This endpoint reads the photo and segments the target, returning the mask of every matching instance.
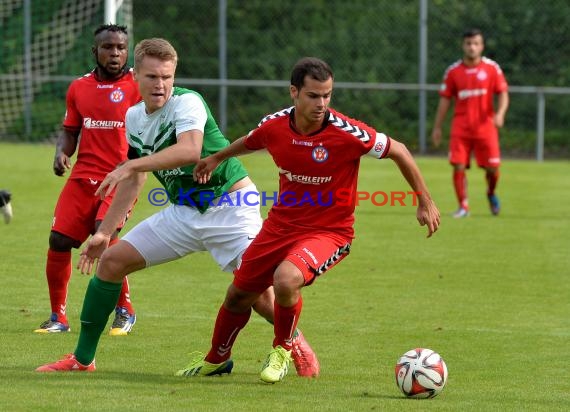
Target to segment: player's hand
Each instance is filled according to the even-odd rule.
[[[428,199],[419,203],[417,210],[417,220],[421,226],[427,226],[428,230],[428,238],[430,237],[437,231],[440,224],[440,213],[436,205],[431,199]]]
[[[497,128],[502,128],[504,125],[504,115],[499,114],[495,114],[494,117],[494,123]]]
[[[91,273],[94,265],[96,269],[96,262],[101,256],[104,251],[108,246],[110,241],[110,236],[97,231],[89,240],[86,246],[81,253],[77,268],[82,272],[80,273],[89,275]]]
[[[107,174],[105,178],[101,183],[99,187],[95,193],[95,195],[99,195],[102,199],[110,195],[116,187],[118,183],[133,176],[135,172],[129,165],[129,160],[121,164],[113,171]]]
[[[201,184],[205,184],[209,181],[211,177],[213,172],[219,164],[219,163],[214,156],[208,156],[208,157],[201,159],[196,165],[193,171],[193,176],[195,181]]]
[[[64,153],[56,153],[54,160],[53,166],[53,170],[56,175],[59,176],[63,176],[65,173],[65,171],[71,168],[71,159]]]
[[[435,147],[439,147],[441,143],[442,137],[442,129],[440,128],[434,128],[432,131],[431,137],[433,144]]]

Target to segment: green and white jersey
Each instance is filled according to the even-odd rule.
[[[208,156],[219,151],[229,145],[229,141],[224,137],[211,113],[210,109],[200,94],[188,89],[174,87],[172,95],[163,107],[150,115],[146,113],[144,102],[139,103],[129,108],[126,114],[126,130],[129,146],[129,159],[151,155],[175,144],[180,133],[191,130],[200,130],[204,133],[201,158]],[[157,178],[167,191],[170,202],[174,204],[192,206],[203,212],[207,209],[209,200],[219,196],[228,191],[233,184],[247,176],[247,172],[239,160],[235,158],[229,158],[217,167],[212,176],[211,180],[206,184],[199,184],[193,180],[192,174],[194,165],[153,172]]]

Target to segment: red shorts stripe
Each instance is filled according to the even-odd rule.
[[[243,290],[260,293],[273,284],[273,275],[280,263],[286,260],[294,264],[301,271],[306,286],[312,284],[317,277],[329,270],[350,253],[350,239],[331,232],[301,233],[282,232],[266,222],[260,232],[244,254],[240,265],[234,272],[234,285]]]

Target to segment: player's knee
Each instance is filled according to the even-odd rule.
[[[245,312],[251,308],[258,299],[260,295],[256,293],[244,291],[238,288],[231,284],[227,292],[224,303],[224,307],[230,311],[237,313],[241,313]]]
[[[128,264],[124,258],[112,248],[109,248],[104,251],[99,260],[97,270],[98,276],[103,280],[116,282],[121,281],[128,273]]]
[[[60,233],[52,231],[49,238],[49,246],[51,250],[59,252],[65,252],[69,251],[73,248],[78,248],[82,243],[78,241]]]
[[[288,261],[284,261],[279,265],[274,274],[274,291],[277,298],[293,294],[303,286],[304,282],[303,275],[297,266]]]

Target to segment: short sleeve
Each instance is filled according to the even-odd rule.
[[[455,94],[455,85],[453,79],[453,73],[449,70],[447,70],[445,74],[441,84],[440,83],[439,94],[440,96],[448,98],[452,98]]]
[[[188,93],[179,96],[176,108],[175,109],[175,127],[177,136],[182,133],[191,130],[200,130],[203,134],[207,118],[207,112],[204,103],[200,97],[192,93]]]
[[[245,146],[250,150],[260,150],[266,148],[266,138],[265,127],[261,126],[253,130],[248,133],[244,142]]]
[[[508,90],[508,84],[505,77],[503,72],[500,67],[496,64],[496,77],[495,88],[494,93],[498,94],[504,92]]]
[[[66,110],[63,125],[65,128],[74,129],[80,129],[82,125],[83,120],[81,115],[78,111],[75,100],[75,82],[72,82],[66,94]]]

